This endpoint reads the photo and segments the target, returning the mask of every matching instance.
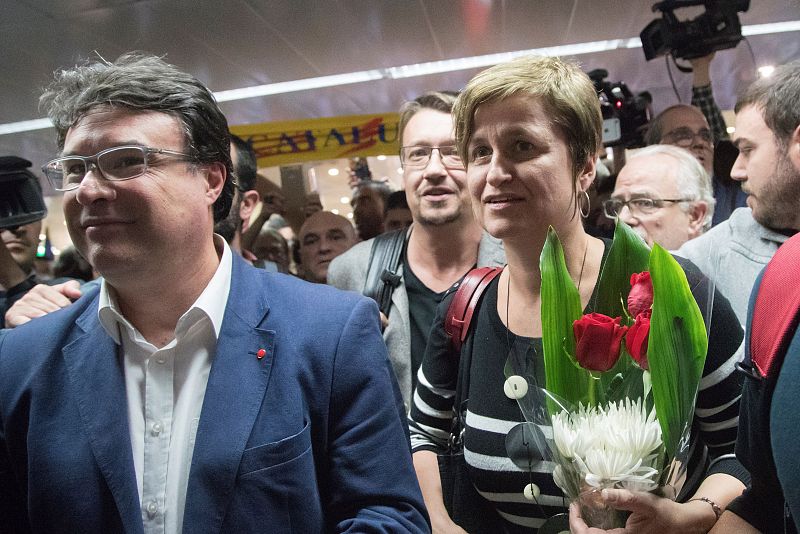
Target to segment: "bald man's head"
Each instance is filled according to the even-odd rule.
[[[326,283],[328,267],[331,261],[354,245],[357,241],[355,231],[351,223],[346,218],[328,211],[318,211],[306,219],[299,232],[300,255],[302,269],[307,280],[319,283]]]
[[[649,127],[645,140],[648,145],[659,144],[667,144],[681,147],[691,152],[704,168],[709,175],[713,174],[714,140],[708,122],[700,109],[691,105],[679,104],[667,108],[654,118]]]

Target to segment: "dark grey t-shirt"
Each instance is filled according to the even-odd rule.
[[[417,372],[422,362],[429,335],[430,329],[434,319],[437,307],[446,292],[436,293],[423,284],[413,272],[408,261],[406,248],[403,249],[403,274],[409,305],[410,341],[412,372],[412,391],[416,388],[417,380]]]

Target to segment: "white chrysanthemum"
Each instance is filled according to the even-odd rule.
[[[629,451],[634,455],[643,458],[649,455],[662,443],[661,428],[656,418],[655,409],[651,410],[648,416],[645,412],[645,408],[639,399],[633,404],[627,399],[617,405],[612,403],[609,407],[605,419],[607,424],[605,441],[612,449]]]
[[[658,472],[653,466],[659,455],[654,453],[662,445],[661,430],[653,409],[648,414],[641,400],[634,402],[627,399],[618,403],[611,403],[605,408],[580,408],[573,413],[562,412],[553,416],[552,421],[554,440],[560,454],[566,459],[574,459],[587,483],[595,487],[602,487],[617,483],[630,489],[647,490],[655,489]],[[556,482],[563,481],[564,473],[559,471]]]

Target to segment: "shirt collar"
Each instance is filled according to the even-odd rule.
[[[195,323],[198,317],[206,316],[210,320],[214,330],[215,337],[219,337],[230,290],[232,267],[232,253],[228,244],[218,235],[214,233],[214,244],[219,254],[221,249],[220,262],[212,278],[194,303],[179,319],[176,326],[176,333]],[[98,312],[98,319],[107,333],[117,344],[121,343],[121,328],[127,329],[131,339],[142,338],[135,328],[121,313],[113,287],[107,284],[106,280],[102,279],[99,295]]]

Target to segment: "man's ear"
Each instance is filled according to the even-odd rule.
[[[704,223],[709,210],[708,202],[699,200],[693,202],[688,212],[689,218],[689,229],[688,234],[690,239],[697,237],[704,232]]]
[[[250,225],[250,219],[254,209],[259,201],[259,193],[255,190],[248,190],[250,191],[240,192],[241,200],[239,211],[239,215],[243,222],[242,225],[242,232],[247,231]]]
[[[788,156],[796,171],[800,172],[800,125],[798,125],[789,138],[788,147]]]
[[[209,206],[214,204],[221,194],[227,177],[227,173],[226,168],[222,162],[211,162],[203,165],[206,182],[206,194],[209,202]]]

